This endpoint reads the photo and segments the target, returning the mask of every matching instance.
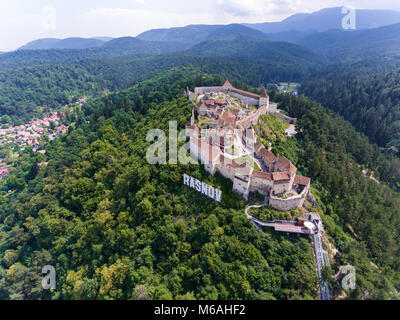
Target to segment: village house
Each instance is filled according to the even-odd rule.
[[[4,178],[4,177],[9,175],[10,174],[8,169],[6,168],[4,169],[0,169],[0,180]]]

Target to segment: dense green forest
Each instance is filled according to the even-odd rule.
[[[338,113],[351,122],[357,130],[369,137],[371,142],[376,143],[387,151],[396,154],[400,157],[400,77],[398,73],[398,65],[389,64],[391,70],[386,72],[386,69],[381,62],[377,67],[382,66],[381,72],[376,72],[375,67],[369,64],[361,66],[361,70],[355,65],[349,65],[345,64],[332,66],[313,75],[302,84],[302,92],[319,102],[324,106]]]
[[[244,215],[244,203],[231,192],[232,184],[220,176],[211,177],[199,166],[152,166],[147,164],[144,157],[148,143],[145,139],[147,131],[154,128],[168,129],[168,120],[176,119],[182,129],[191,115],[192,106],[182,95],[185,85],[218,84],[222,79],[210,77],[195,70],[179,70],[175,69],[154,80],[142,83],[134,88],[87,104],[67,137],[53,141],[47,149],[49,165],[38,170],[36,165],[44,156],[26,152],[20,159],[17,171],[4,182],[3,190],[18,188],[15,194],[1,196],[0,229],[0,298],[5,299],[184,299],[315,299],[317,295],[317,281],[309,239],[295,239],[258,233]],[[188,173],[222,189],[226,195],[219,205],[184,187],[181,182],[183,173]],[[40,268],[44,264],[55,264],[59,287],[53,292],[44,292],[39,287]],[[22,179],[22,185],[14,186],[17,179]]]
[[[3,181],[0,199],[0,299],[7,299],[232,299],[317,299],[317,278],[309,239],[258,233],[244,215],[245,204],[232,191],[231,182],[218,175],[211,177],[201,167],[177,165],[151,166],[144,160],[149,143],[145,139],[148,130],[156,128],[167,130],[169,120],[176,119],[182,129],[191,115],[192,106],[183,95],[183,88],[204,85],[220,85],[225,77],[206,74],[196,65],[170,69],[127,90],[88,102],[73,118],[68,135],[48,144],[46,157],[26,149],[18,160],[13,174]],[[380,151],[342,119],[303,97],[285,96],[271,92],[271,99],[278,102],[286,112],[299,118],[298,127],[299,135],[289,139],[277,139],[274,153],[285,155],[305,174],[313,178],[313,190],[329,236],[339,252],[332,272],[337,272],[339,266],[349,263],[357,269],[357,289],[347,293],[350,299],[384,299],[395,297],[400,288],[399,234],[400,226],[399,214],[400,196],[385,185],[393,182],[379,159],[391,163]],[[181,185],[182,173],[187,173],[223,190],[222,204],[214,203]],[[59,285],[54,292],[43,292],[39,286],[40,270],[46,263],[56,266]],[[362,175],[362,167],[381,172],[382,184],[378,184]],[[233,84],[248,89],[239,77]],[[48,161],[48,166],[37,168],[37,162]],[[338,292],[337,283],[330,283],[334,292]]]
[[[105,58],[79,59],[75,56],[69,57],[70,50],[42,50],[40,56],[40,60],[26,61],[17,66],[13,63],[0,64],[0,112],[2,116],[0,124],[19,124],[29,121],[32,117],[41,115],[44,111],[64,105],[84,96],[93,97],[100,96],[103,92],[120,90],[128,88],[162,71],[172,67],[184,65],[188,66],[193,65],[205,72],[214,73],[216,69],[221,75],[247,82],[251,85],[258,87],[263,83],[288,80],[299,81],[309,73],[312,63],[304,65],[304,57],[298,58],[293,57],[292,63],[285,59],[268,60],[266,55],[261,59],[250,60],[243,57],[232,58],[200,56],[192,52],[171,53],[162,55],[151,56],[147,55],[143,56],[133,55]],[[66,60],[58,61],[46,60],[46,54],[50,54],[57,53],[57,57],[64,52]],[[37,51],[33,51],[32,55],[38,54]],[[312,55],[308,58],[312,59]]]

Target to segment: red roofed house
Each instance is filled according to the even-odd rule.
[[[229,126],[233,128],[236,126],[236,119],[232,112],[228,112],[223,112],[218,121],[218,126],[220,127],[224,127]]]
[[[1,169],[0,172],[0,179],[4,178],[5,176],[9,175],[9,171],[6,167],[5,169]]]

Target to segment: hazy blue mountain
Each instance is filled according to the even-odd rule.
[[[32,41],[23,46],[18,49],[23,50],[30,50],[47,49],[51,49],[56,43],[60,41],[60,39],[50,38],[43,38],[45,39],[40,39]]]
[[[140,54],[140,53],[157,54],[183,50],[189,48],[188,44],[183,44],[178,42],[150,41],[146,41],[133,37],[123,37],[111,40],[105,43],[102,48],[106,49],[110,49],[118,51],[123,51],[131,53]]]
[[[99,41],[107,42],[114,39],[113,37],[94,37],[91,39],[101,40]]]
[[[372,56],[380,56],[385,55],[396,56],[400,56],[400,24],[396,24],[375,29],[354,31],[350,32],[342,30],[332,30],[320,33],[314,33],[293,42],[333,59],[355,58]]]
[[[153,41],[171,41],[184,43],[195,44],[208,40],[227,38],[238,35],[247,35],[258,38],[265,38],[265,34],[257,30],[238,24],[231,24],[229,25],[191,25],[184,27],[165,29],[155,29],[144,32],[137,37],[142,40]]]
[[[50,49],[83,49],[99,47],[103,45],[106,41],[99,38],[93,38],[85,39],[87,38],[70,37],[72,38],[60,39],[54,39],[52,38],[35,40],[19,48],[19,50],[29,50]]]
[[[342,20],[344,16],[341,7],[337,7],[333,8],[327,8],[313,13],[307,14],[302,13],[293,15],[280,22],[272,22],[252,24],[243,24],[246,26],[256,29],[265,33],[277,33],[293,31],[316,31],[321,32],[333,29],[342,29]],[[356,10],[356,26],[358,30],[376,28],[393,24],[400,23],[400,11],[382,10]]]
[[[298,45],[285,42],[276,42],[253,38],[246,36],[237,36],[236,38],[232,39],[209,40],[193,46],[191,50],[199,54],[210,56],[225,56],[241,58],[248,58],[258,60],[267,60],[286,63],[293,63],[316,64],[324,62],[324,58],[308,49],[302,47]]]
[[[0,60],[0,70],[3,65],[38,62],[53,62],[76,61],[85,59],[100,58],[109,58],[127,55],[150,55],[167,53],[189,49],[191,45],[172,42],[145,41],[132,37],[124,37],[110,40],[106,42],[102,42],[100,46],[86,48],[64,49],[60,48],[42,49],[22,49],[2,54]]]

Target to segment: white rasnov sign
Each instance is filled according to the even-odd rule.
[[[222,195],[222,191],[196,179],[192,177],[185,174],[184,174],[183,178],[184,182],[184,185],[188,186],[191,188],[195,189],[196,191],[205,195],[212,199],[216,200],[217,202],[221,202]]]

